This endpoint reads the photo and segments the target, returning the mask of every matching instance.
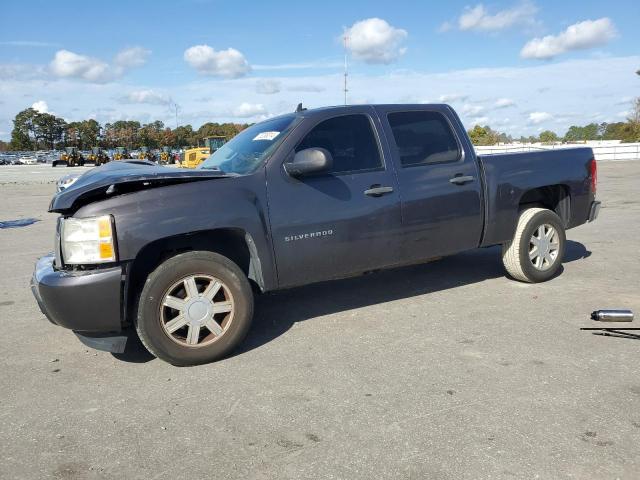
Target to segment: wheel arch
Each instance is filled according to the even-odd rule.
[[[140,249],[136,256],[127,266],[127,274],[124,287],[124,317],[129,324],[134,317],[137,298],[149,274],[159,265],[169,258],[184,252],[201,250],[214,252],[224,256],[234,262],[244,273],[261,291],[266,290],[261,261],[253,239],[249,233],[240,228],[217,228],[184,233],[154,240]]]
[[[564,184],[553,184],[534,188],[523,191],[519,201],[519,213],[528,208],[535,207],[546,208],[556,213],[562,221],[566,229],[569,224],[571,217],[571,195],[569,187]]]

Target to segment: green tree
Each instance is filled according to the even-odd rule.
[[[34,118],[35,131],[36,137],[36,145],[43,148],[52,149],[63,142],[64,135],[64,131],[66,127],[66,123],[63,119],[48,113],[38,113]]]
[[[548,130],[544,130],[546,131],[541,132],[539,136],[539,140],[543,143],[547,143],[548,144],[552,143],[557,142],[559,138],[557,134],[555,132]]]
[[[101,130],[102,130],[100,125],[97,121],[93,119],[89,119],[78,123],[78,133],[80,142],[80,149],[88,149],[99,145]]]
[[[160,140],[161,146],[175,146],[176,144],[176,134],[171,129],[171,128],[166,127],[163,131],[160,137]]]
[[[112,138],[114,142],[114,146],[123,146],[129,149],[137,147],[139,143],[138,135],[141,125],[139,121],[121,120],[109,125],[112,130]]]
[[[38,114],[38,112],[32,108],[27,108],[16,115],[13,121],[14,125],[11,135],[11,150],[32,150],[37,148],[36,144],[37,138],[36,133],[35,118]]]
[[[563,140],[570,142],[593,140],[599,139],[601,134],[601,126],[596,123],[592,123],[584,126],[571,126],[565,135]]]
[[[152,148],[157,148],[160,146],[164,129],[164,124],[160,121],[156,121],[151,123],[147,124],[140,128],[138,133],[139,141],[141,146],[146,146]]]
[[[186,125],[184,126],[179,126],[174,130],[175,138],[176,136],[175,145],[178,147],[184,147],[197,144],[197,140],[191,125]]]
[[[80,130],[81,122],[71,122],[66,125],[64,133],[64,142],[65,146],[74,146],[80,148],[81,143]]]
[[[488,126],[483,127],[479,125],[475,125],[473,129],[468,132],[470,138],[473,144],[480,146],[494,145],[498,142],[500,138],[500,134],[494,131]]]
[[[623,139],[625,128],[628,124],[624,122],[616,122],[614,123],[607,123],[601,135],[602,140],[619,140]]]
[[[597,140],[598,138],[599,125],[596,123],[592,123],[587,125],[584,127],[584,140]]]
[[[623,132],[623,142],[640,142],[640,96],[639,98],[634,99],[631,112],[627,120],[627,124]]]

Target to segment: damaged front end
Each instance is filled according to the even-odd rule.
[[[57,193],[53,198],[49,207],[50,212],[68,214],[87,204],[114,196],[146,189],[170,185],[220,178],[229,176],[220,171],[183,169],[162,166],[146,161],[126,161],[124,162],[110,162],[98,168],[93,169],[77,178],[71,185]]]

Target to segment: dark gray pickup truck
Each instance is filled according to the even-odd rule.
[[[53,198],[49,211],[60,214],[55,239],[55,253],[38,260],[31,287],[44,314],[55,324],[72,329],[86,345],[121,353],[127,338],[125,330],[131,326],[151,353],[175,365],[190,365],[217,360],[232,350],[248,332],[253,314],[253,292],[287,288],[402,265],[417,263],[479,247],[502,245],[502,258],[509,276],[523,282],[541,282],[558,273],[565,249],[565,230],[595,219],[600,206],[596,200],[596,163],[591,149],[581,148],[540,152],[477,156],[456,113],[447,105],[365,105],[304,110],[263,121],[243,131],[194,170],[163,167],[140,161],[113,162],[91,170]]]

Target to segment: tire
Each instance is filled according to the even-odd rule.
[[[513,279],[530,283],[544,282],[554,277],[560,271],[566,244],[566,237],[563,223],[559,216],[552,211],[544,208],[529,208],[521,212],[513,239],[502,246],[502,258],[504,266],[507,272]],[[541,237],[540,245],[536,245]]]
[[[241,342],[249,330],[253,315],[253,295],[249,281],[237,265],[227,258],[215,253],[203,251],[195,251],[177,255],[165,261],[148,276],[138,300],[135,328],[141,341],[151,354],[175,366],[188,366],[211,362],[222,358]],[[218,325],[211,330],[212,319]],[[171,333],[172,328],[186,323]]]

